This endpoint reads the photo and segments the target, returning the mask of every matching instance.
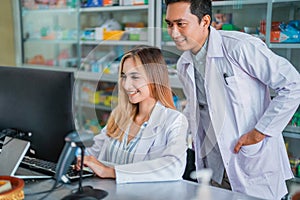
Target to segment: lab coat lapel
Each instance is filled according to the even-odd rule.
[[[207,57],[207,61],[206,66],[210,66],[206,68],[206,72],[205,76],[207,84],[206,91],[209,109],[209,113],[211,118],[212,125],[217,138],[218,139],[223,130],[225,120],[226,112],[226,104],[224,80],[222,70],[218,64],[218,58],[223,57],[222,46],[222,40],[220,36],[213,27],[211,27],[210,38],[214,39],[209,39]]]
[[[222,132],[224,124],[225,118],[226,107],[224,106],[226,105],[224,88],[222,80],[223,82],[223,77],[221,76],[221,72],[218,70],[214,59],[212,59],[209,69],[208,68],[209,73],[207,73],[207,85],[206,92],[208,100],[209,112],[216,137],[218,138],[219,136]]]
[[[161,133],[157,132],[156,126],[157,128],[161,123],[165,121],[165,116],[164,112],[163,112],[165,108],[158,102],[157,102],[151,114],[148,124],[143,131],[141,138],[137,146],[136,153],[134,157],[134,161],[132,162],[136,162],[144,160],[156,138],[156,134],[160,134]]]
[[[189,114],[190,115],[186,116],[189,120],[190,124],[190,128],[192,133],[196,133],[198,129],[199,123],[199,115],[196,113],[199,113],[197,100],[196,95],[196,88],[194,76],[194,66],[190,51],[185,51],[181,57],[181,64],[179,67],[179,71],[178,75],[181,76],[181,79],[186,89],[186,94],[184,95],[188,96],[189,105],[186,106],[188,106]],[[194,134],[193,137],[197,137]]]

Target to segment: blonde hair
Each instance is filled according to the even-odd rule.
[[[169,79],[167,66],[163,57],[162,53],[159,49],[155,47],[145,46],[140,46],[135,48],[124,54],[121,60],[119,68],[118,95],[118,104],[114,110],[111,113],[107,123],[107,135],[113,138],[118,138],[116,139],[122,140],[124,134],[129,124],[132,123],[138,113],[138,104],[133,104],[129,102],[128,96],[124,90],[121,84],[121,73],[123,69],[123,65],[126,59],[132,58],[136,64],[141,64],[145,71],[147,77],[149,90],[150,90],[150,95],[158,101],[163,105],[168,108],[175,109],[175,108],[172,96],[172,91],[169,84]]]

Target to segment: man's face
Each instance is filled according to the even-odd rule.
[[[204,43],[208,34],[208,29],[203,20],[199,23],[197,16],[193,15],[190,11],[190,3],[184,2],[175,2],[177,3],[172,3],[167,6],[166,17],[165,21],[168,25],[168,33],[174,41],[178,49],[183,51],[187,50],[191,50],[195,54],[200,50]]]

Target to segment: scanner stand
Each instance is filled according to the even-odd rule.
[[[102,199],[108,195],[108,192],[104,190],[96,189],[95,189],[91,186],[82,186],[82,177],[83,169],[84,151],[84,145],[81,143],[82,144],[78,146],[81,148],[81,162],[80,171],[79,186],[77,191],[73,193],[62,198],[62,200],[89,200]]]

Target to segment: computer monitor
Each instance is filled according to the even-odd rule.
[[[0,66],[0,131],[9,128],[15,129],[26,133],[31,132],[32,136],[25,136],[22,139],[31,141],[30,151],[30,156],[54,162],[57,162],[65,143],[64,139],[67,134],[75,130],[72,108],[72,94],[74,82],[74,77],[73,72],[57,71],[38,69],[15,67],[8,67]]]

